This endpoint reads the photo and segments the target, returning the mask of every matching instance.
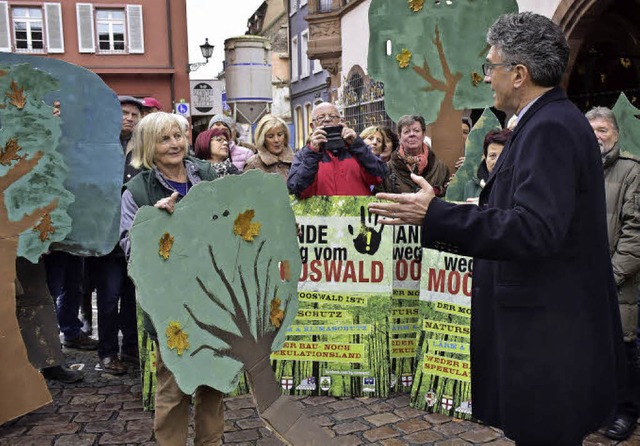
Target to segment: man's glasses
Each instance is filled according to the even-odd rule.
[[[325,115],[327,114],[317,115],[314,119],[313,118],[314,122],[319,123],[323,122],[328,119],[332,121],[339,120],[340,116],[335,114],[331,114]]]
[[[485,76],[490,76],[495,67],[502,66],[508,66],[512,67],[518,65],[515,63],[483,63],[482,66],[482,71]]]

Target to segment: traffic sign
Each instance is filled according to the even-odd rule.
[[[191,116],[190,115],[190,108],[189,103],[180,103],[176,104],[176,112],[181,115],[187,117]]]

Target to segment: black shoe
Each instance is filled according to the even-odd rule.
[[[98,346],[98,341],[91,338],[82,332],[81,331],[78,337],[71,339],[64,338],[63,345],[68,348],[78,349],[83,350],[97,350]]]
[[[52,380],[59,381],[63,383],[72,383],[80,381],[84,379],[84,373],[80,371],[76,370],[69,369],[65,367],[58,365],[59,366],[48,367],[41,370],[43,376],[47,379]]]
[[[610,439],[619,440],[625,440],[631,436],[634,431],[636,427],[636,421],[637,417],[632,416],[625,414],[616,415],[605,431],[604,435]]]

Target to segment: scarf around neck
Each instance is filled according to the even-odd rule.
[[[428,165],[429,146],[423,142],[422,147],[422,153],[415,155],[407,155],[404,148],[401,144],[398,149],[398,154],[405,163],[409,171],[410,171],[421,176]]]

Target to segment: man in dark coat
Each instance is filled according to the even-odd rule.
[[[432,188],[422,177],[412,177],[422,187],[416,194],[381,194],[377,196],[393,202],[370,204],[370,210],[385,217],[388,224],[422,224],[424,246],[474,256],[471,331],[471,354],[473,415],[484,422],[500,428],[520,445],[581,445],[583,437],[605,424],[614,410],[622,339],[615,287],[608,250],[602,165],[598,146],[588,122],[558,86],[567,63],[570,50],[560,28],[545,17],[528,12],[501,16],[490,29],[486,40],[491,45],[483,71],[494,92],[495,107],[518,117],[518,122],[480,196],[479,206],[450,204],[436,198]]]

